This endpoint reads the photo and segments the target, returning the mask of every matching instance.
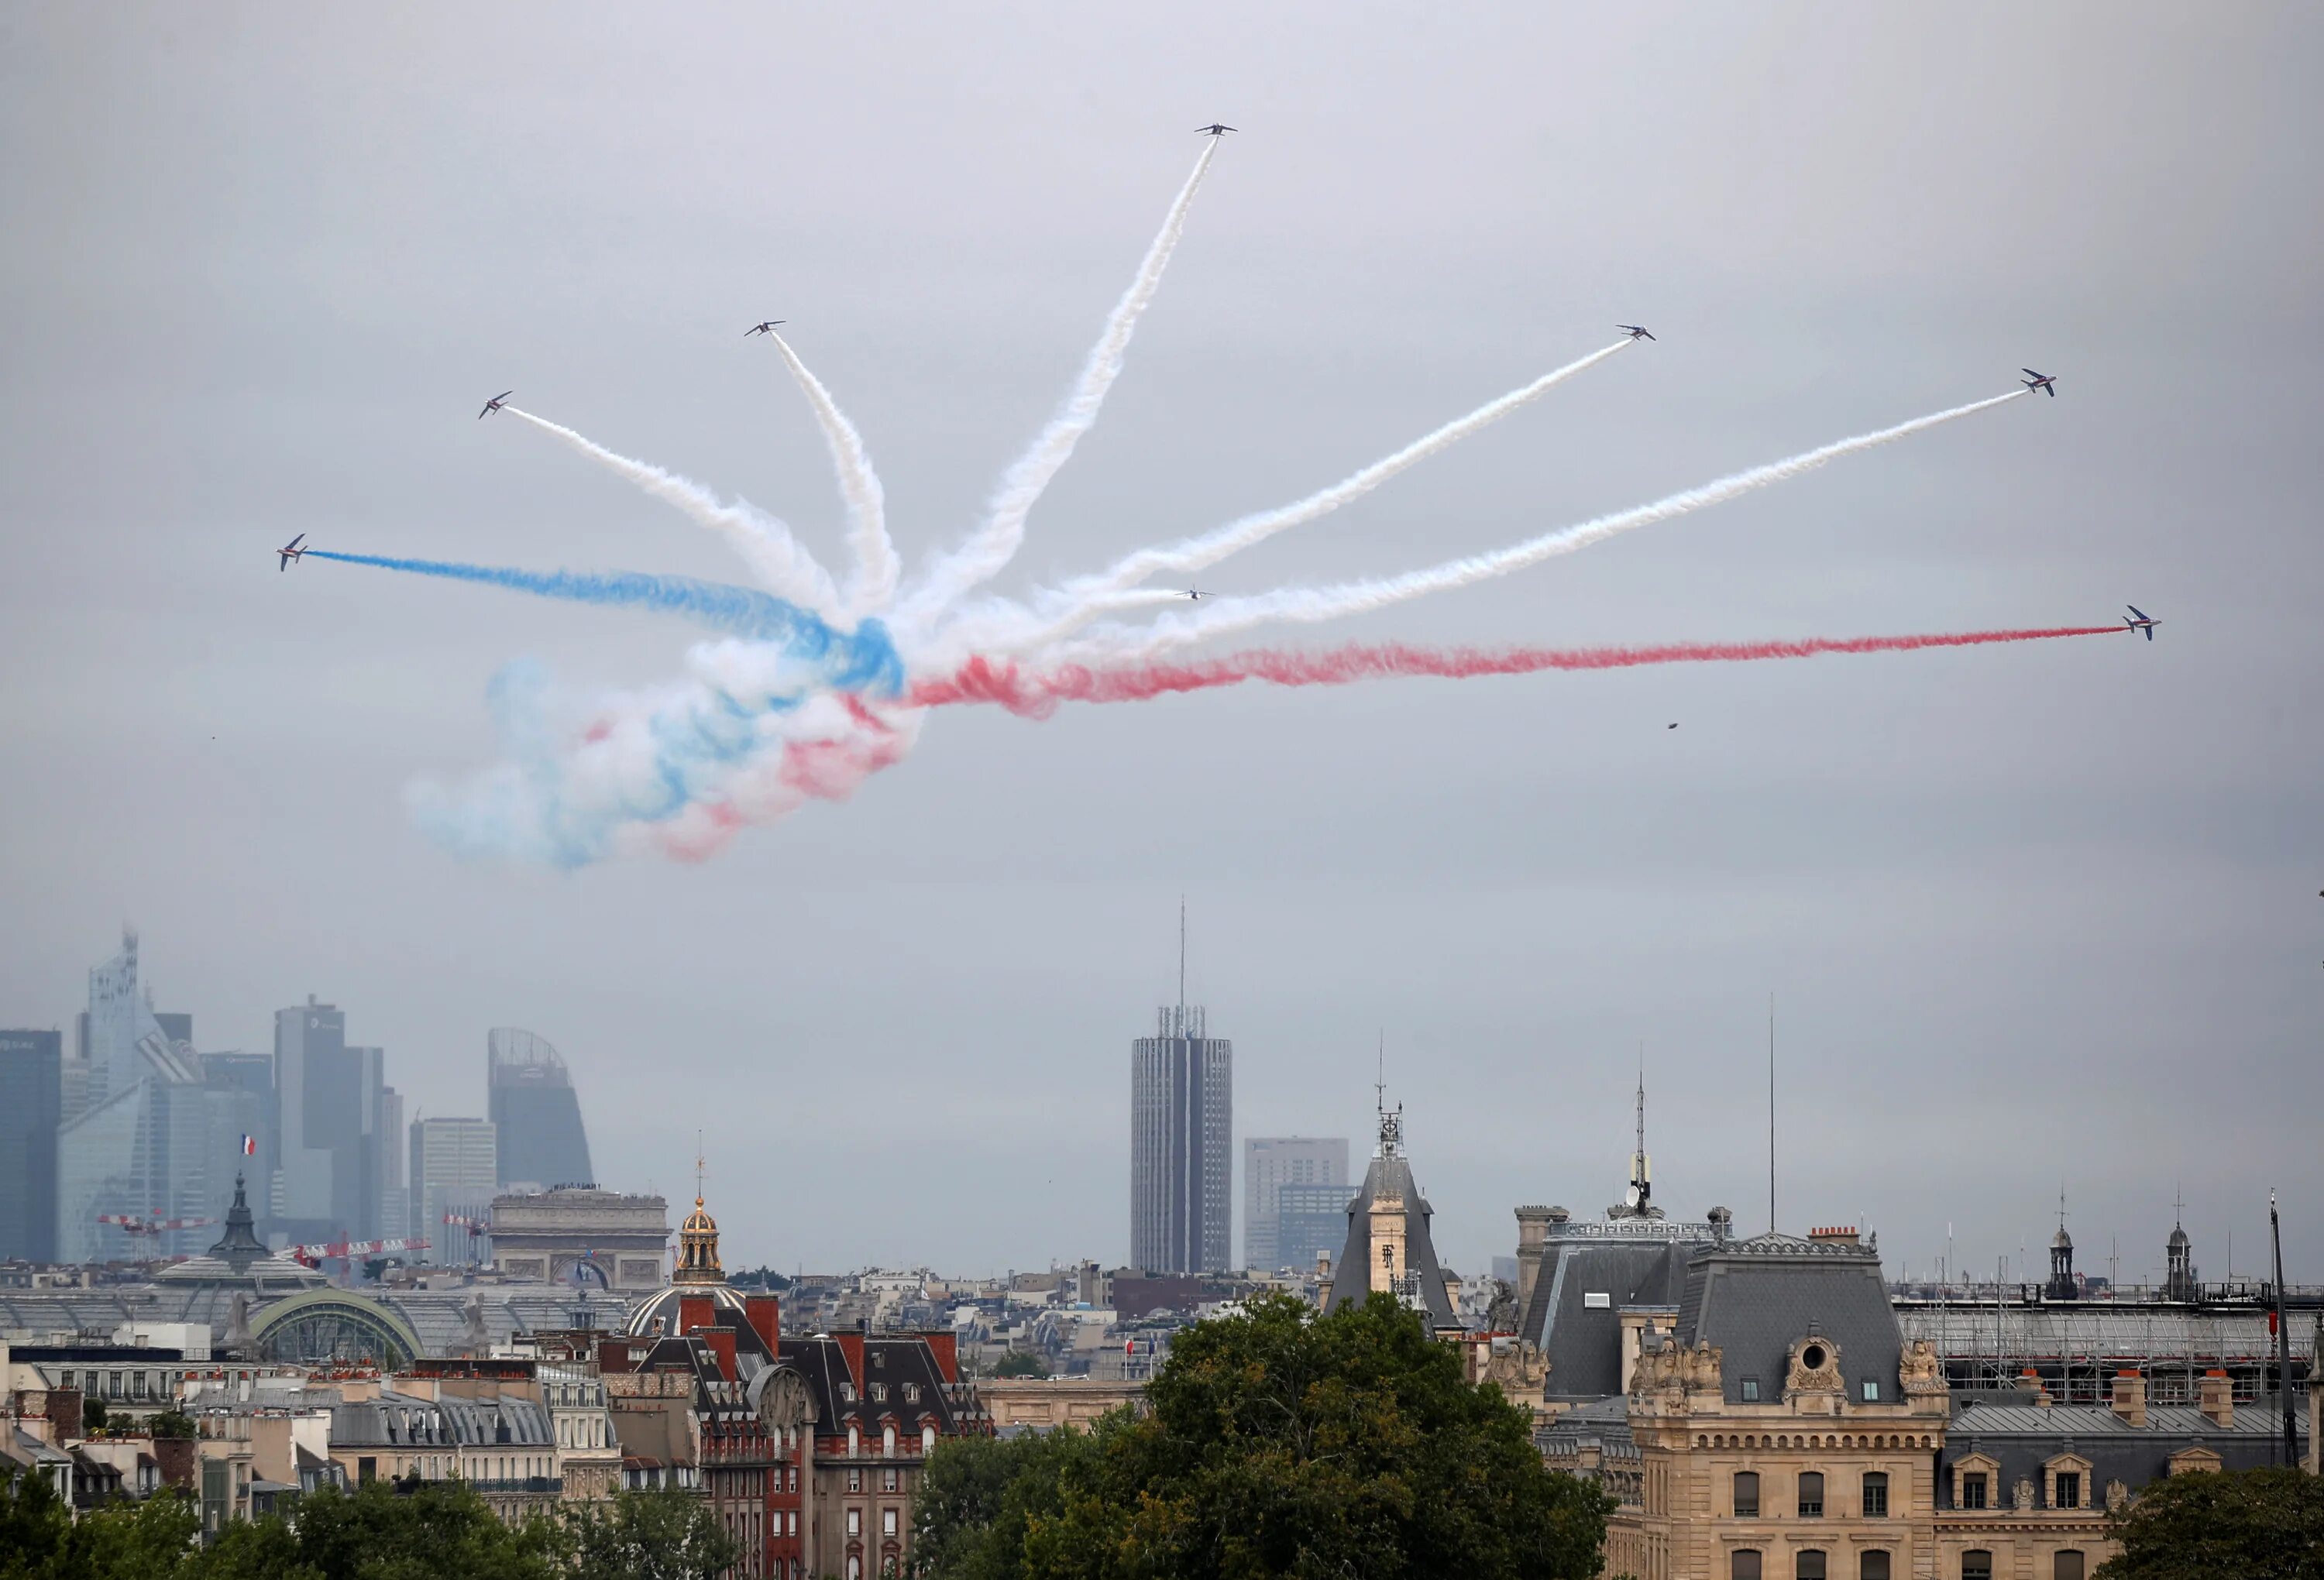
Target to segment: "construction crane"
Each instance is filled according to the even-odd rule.
[[[425,1239],[396,1237],[354,1242],[346,1241],[306,1244],[287,1247],[285,1254],[309,1266],[315,1266],[324,1260],[352,1259],[425,1248],[430,1244]]]
[[[163,1219],[155,1215],[98,1214],[97,1222],[116,1226],[134,1237],[157,1236],[163,1232],[213,1226],[217,1220],[205,1216]]]

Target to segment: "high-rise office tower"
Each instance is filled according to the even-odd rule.
[[[484,1218],[498,1188],[496,1127],[490,1120],[467,1117],[426,1117],[410,1125],[409,1189],[413,1216],[409,1233],[431,1243],[427,1260],[441,1263],[458,1263],[475,1261],[474,1222]],[[447,1226],[447,1216],[468,1221]]]
[[[489,1115],[497,1130],[499,1183],[505,1189],[547,1189],[559,1185],[593,1183],[595,1178],[580,1110],[566,1064],[554,1047],[532,1033],[516,1028],[495,1028],[488,1033]]]
[[[1314,1251],[1304,1245],[1297,1253],[1280,1243],[1278,1191],[1288,1185],[1314,1185],[1344,1190],[1347,1182],[1349,1144],[1346,1138],[1250,1137],[1245,1143],[1244,1267],[1255,1272],[1271,1272],[1283,1267],[1312,1265]],[[1341,1233],[1336,1227],[1326,1243],[1336,1249]],[[1344,1212],[1344,1199],[1336,1210]]]
[[[207,1116],[198,1057],[190,1045],[190,1017],[157,1015],[140,980],[137,936],[124,931],[121,952],[90,971],[88,1008],[78,1027],[76,1058],[68,1061],[60,1096],[66,1115],[58,1133],[58,1259],[80,1262],[180,1254],[198,1251],[206,1238],[199,1228],[134,1235],[109,1218],[150,1221],[203,1217],[208,1205]]]
[[[1131,1170],[1131,1263],[1148,1272],[1206,1272],[1227,1268],[1231,1247],[1231,1043],[1206,1035],[1206,1010],[1185,1004],[1185,930],[1182,906],[1179,1004],[1158,1010],[1157,1035],[1133,1043]]]
[[[275,1228],[299,1240],[375,1237],[380,1236],[387,1176],[385,1155],[401,1138],[389,1134],[383,1049],[347,1044],[344,1013],[310,997],[307,1004],[277,1011],[274,1057],[280,1142]]]
[[[62,1037],[57,1030],[0,1031],[0,1258],[48,1262],[56,1260],[58,1139],[60,1119]]]

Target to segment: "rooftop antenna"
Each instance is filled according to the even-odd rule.
[[[1775,1080],[1775,995],[1771,992],[1769,996],[1768,1026],[1769,1160],[1769,1234],[1775,1234],[1776,1205]]]
[[[1183,1035],[1184,1013],[1185,1003],[1186,922],[1185,897],[1182,892],[1180,912],[1180,942],[1177,1003],[1180,1012]]]
[[[1379,1038],[1376,1070],[1376,1112],[1385,1113],[1384,1049],[1384,1027],[1378,1030]]]
[[[1636,1097],[1636,1142],[1629,1184],[1628,1205],[1642,1213],[1647,1205],[1650,1190],[1648,1162],[1644,1139],[1643,1038],[1638,1044],[1638,1075]]]
[[[697,1191],[696,1204],[698,1209],[704,1205],[704,1179],[706,1164],[703,1142],[703,1133],[698,1129],[697,1134],[696,1179]]]

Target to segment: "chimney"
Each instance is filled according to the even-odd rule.
[[[1855,1245],[1859,1244],[1859,1234],[1854,1226],[1840,1226],[1811,1228],[1808,1237],[1812,1242]]]
[[[2206,1372],[2200,1383],[2200,1407],[2203,1415],[2215,1425],[2223,1428],[2232,1427],[2234,1420],[2234,1407],[2230,1380],[2224,1370],[2215,1368]]]
[[[696,1331],[715,1356],[721,1376],[730,1382],[739,1381],[736,1354],[737,1332],[729,1327],[706,1327]]]
[[[163,1483],[171,1487],[198,1493],[198,1446],[193,1438],[154,1438],[152,1443],[152,1452]]]
[[[2111,1403],[2115,1413],[2128,1426],[2143,1428],[2146,1423],[2145,1383],[2143,1376],[2135,1371],[2123,1370],[2117,1373],[2113,1382]]]
[[[850,1381],[860,1389],[863,1382],[865,1366],[864,1358],[865,1336],[862,1329],[844,1329],[833,1336],[841,1349],[848,1368]]]
[[[959,1380],[956,1352],[956,1335],[951,1329],[928,1331],[925,1336],[939,1370],[946,1383],[957,1383]]]
[[[681,1294],[678,1302],[678,1335],[682,1337],[696,1330],[712,1327],[715,1322],[713,1300],[709,1295]]]
[[[1517,1256],[1518,1273],[1516,1299],[1520,1314],[1527,1308],[1544,1254],[1544,1245],[1550,1224],[1550,1209],[1545,1207],[1526,1206],[1516,1208],[1518,1231]]]
[[[772,1294],[758,1294],[745,1297],[745,1309],[751,1326],[766,1346],[770,1356],[779,1356],[779,1300]]]
[[[2036,1369],[2031,1366],[2021,1369],[2020,1388],[2033,1394],[2035,1407],[2047,1410],[2052,1407],[2053,1401]]]

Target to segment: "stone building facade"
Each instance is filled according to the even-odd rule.
[[[493,1200],[490,1231],[493,1266],[510,1277],[560,1282],[586,1281],[622,1294],[648,1294],[661,1287],[669,1237],[665,1199],[655,1195],[634,1195],[575,1185],[532,1193],[501,1195]]]

